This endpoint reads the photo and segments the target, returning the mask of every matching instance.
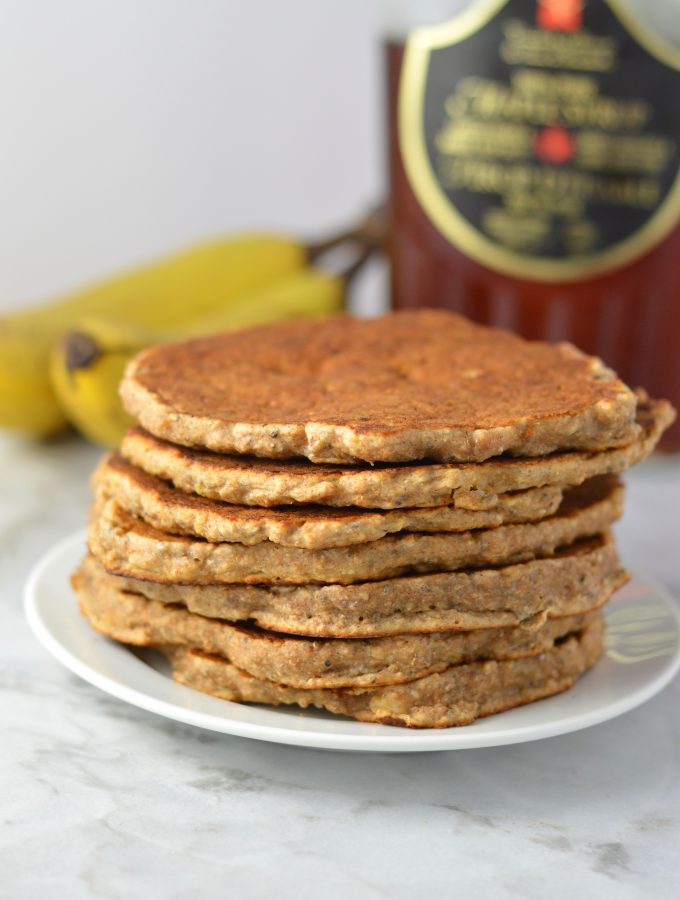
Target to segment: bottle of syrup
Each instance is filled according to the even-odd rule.
[[[452,0],[394,0],[388,6],[387,56],[390,153],[392,302],[394,307],[443,306],[483,323],[510,328],[532,339],[567,340],[603,358],[625,381],[680,406],[680,48],[680,2],[674,0]],[[680,450],[680,421],[666,434],[665,449]]]

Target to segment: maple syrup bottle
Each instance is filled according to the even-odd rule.
[[[386,56],[388,73],[392,294],[394,308],[445,307],[483,323],[510,328],[531,339],[570,340],[582,349],[600,356],[627,382],[680,405],[680,55],[680,4],[673,0],[451,0],[396,0],[388,5]],[[680,421],[666,433],[664,449],[680,450]]]

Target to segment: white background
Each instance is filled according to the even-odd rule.
[[[0,309],[50,297],[129,264],[150,259],[191,241],[246,228],[275,227],[315,237],[351,222],[381,195],[384,186],[382,76],[378,3],[371,0],[28,0],[0,0]],[[368,277],[362,287],[380,289],[380,279]]]

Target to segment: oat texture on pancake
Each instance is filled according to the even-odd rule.
[[[250,624],[235,624],[192,614],[173,605],[147,599],[118,589],[110,583],[107,589],[89,579],[83,570],[72,579],[84,613],[97,630],[117,640],[140,646],[183,646],[226,657],[235,665],[253,676],[295,687],[314,689],[402,683],[463,663],[491,659],[510,659],[541,655],[558,640],[583,628],[598,613],[594,612],[542,621],[530,619],[518,627],[495,628],[395,636],[351,641],[340,639],[308,639],[262,630]]]
[[[633,442],[623,447],[602,451],[568,451],[530,458],[495,457],[483,463],[431,464],[321,465],[302,460],[267,460],[248,456],[226,455],[184,447],[156,437],[138,427],[130,428],[123,441],[121,452],[128,461],[147,472],[172,483],[184,492],[235,504],[260,507],[301,504],[320,504],[325,506],[394,509],[450,505],[467,509],[490,509],[497,504],[499,494],[546,486],[575,486],[596,475],[623,472],[642,461],[652,453],[663,432],[674,419],[674,411],[667,401],[653,401],[638,391],[636,417],[639,433]]]
[[[182,683],[207,693],[233,701],[273,704],[294,704],[303,708],[313,706],[368,722],[415,728],[439,728],[470,724],[476,719],[539,700],[569,689],[577,679],[596,663],[602,652],[603,621],[598,615],[578,631],[555,640],[552,646],[540,655],[500,660],[489,660],[451,666],[442,672],[394,685],[337,689],[298,689],[252,676],[222,656],[179,647],[163,647],[171,662],[174,677]]]
[[[126,409],[152,434],[182,445],[270,458],[304,457],[319,463],[400,462],[426,459],[440,461],[481,461],[504,453],[532,457],[563,449],[602,450],[631,443],[640,431],[635,421],[636,397],[599,359],[587,356],[570,345],[527,342],[509,332],[481,327],[447,312],[426,310],[391,314],[371,321],[336,316],[324,320],[291,322],[148,349],[129,364],[120,389]]]
[[[525,560],[550,553],[581,538],[596,535],[610,528],[622,513],[623,489],[614,477],[607,477],[570,490],[555,515],[533,523],[508,525],[459,533],[412,534],[404,533],[361,544],[317,550],[308,550],[263,542],[253,545],[208,542],[190,537],[165,533],[126,513],[115,500],[106,501],[101,507],[95,504],[88,534],[89,548],[110,571],[144,579],[162,571],[170,581],[182,583],[263,583],[278,584],[335,583],[342,584],[381,580],[409,574],[484,567]]]
[[[155,573],[155,580],[112,574],[91,554],[82,561],[80,570],[92,588],[105,593],[112,588],[187,609],[198,615],[237,623],[248,621],[270,631],[309,637],[365,638],[455,630],[466,631],[521,625],[532,619],[536,621],[579,614],[601,608],[628,577],[619,560],[611,533],[577,541],[550,555],[517,564],[453,572],[418,575],[344,585],[188,584],[168,581],[162,572]]]
[[[111,454],[103,459],[93,477],[95,496],[103,502],[114,498],[127,512],[168,533],[194,535],[214,543],[231,542],[250,545],[267,542],[306,549],[322,549],[370,542],[390,534],[404,532],[463,532],[505,524],[535,521],[554,514],[562,501],[563,489],[555,485],[498,495],[490,508],[470,509],[453,505],[427,508],[376,510],[325,507],[320,505],[299,505],[291,509],[246,507],[207,499],[198,495],[188,494],[133,465],[117,454]]]
[[[126,645],[155,647],[167,656],[175,680],[230,702],[293,705],[298,716],[314,706],[364,722],[415,728],[454,727],[568,690],[599,660],[608,603],[628,577],[617,553],[612,527],[623,511],[624,491],[619,475],[651,453],[675,414],[669,404],[628,388],[600,362],[569,346],[530,343],[443,312],[425,311],[362,321],[345,317],[287,323],[146,350],[129,365],[121,389],[126,405],[136,420],[118,451],[106,455],[94,474],[87,554],[71,579],[83,614],[96,630]]]

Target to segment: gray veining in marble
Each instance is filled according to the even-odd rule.
[[[680,685],[677,681],[646,705],[614,721],[576,734],[531,744],[492,749],[421,755],[354,755],[299,749],[202,732],[131,708],[77,679],[47,655],[29,632],[21,612],[22,585],[33,562],[51,543],[84,524],[88,499],[87,479],[98,452],[73,439],[43,448],[4,436],[0,441],[0,722],[0,896],[10,898],[188,898],[365,898],[470,897],[533,900],[585,898],[660,899],[680,896]],[[627,517],[617,530],[626,563],[660,580],[680,597],[680,460],[650,462],[631,477]]]

